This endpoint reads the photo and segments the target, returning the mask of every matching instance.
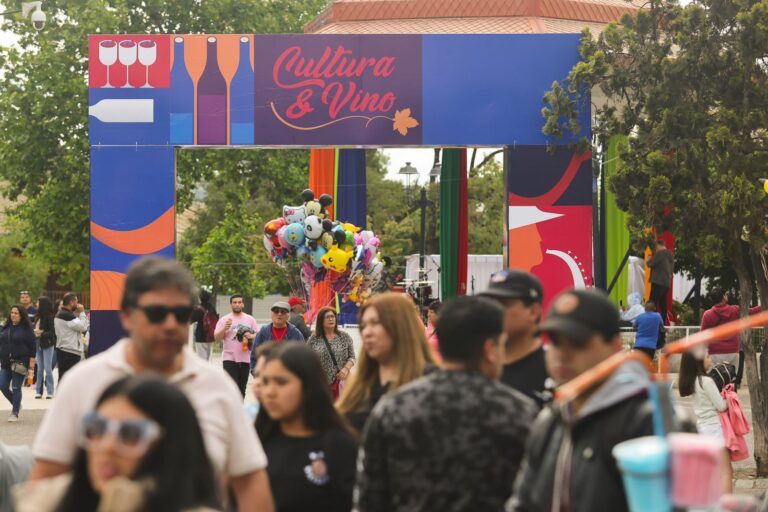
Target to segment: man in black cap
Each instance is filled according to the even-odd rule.
[[[501,380],[505,384],[523,393],[533,399],[540,407],[548,401],[550,393],[546,390],[548,377],[545,362],[545,351],[538,333],[538,328],[542,312],[543,291],[540,281],[528,272],[510,269],[494,273],[491,278],[489,286],[481,295],[494,299],[501,304],[505,311],[504,316],[505,331],[507,335]]]
[[[547,407],[538,416],[526,445],[526,452],[515,486],[515,492],[505,508],[509,512],[563,510],[574,512],[610,511],[615,512],[629,511],[619,469],[612,454],[613,447],[622,441],[653,434],[653,408],[647,396],[650,377],[646,369],[638,361],[629,361],[621,366],[607,380],[584,393],[572,401]],[[619,333],[619,315],[615,306],[602,292],[595,290],[568,290],[555,299],[540,329],[550,340],[546,355],[547,367],[556,384],[562,385],[623,349]]]

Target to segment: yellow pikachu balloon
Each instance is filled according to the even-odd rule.
[[[340,273],[346,271],[348,262],[352,258],[354,254],[352,250],[345,251],[334,245],[326,254],[321,257],[321,261],[324,267],[328,268]]]

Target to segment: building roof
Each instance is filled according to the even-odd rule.
[[[582,28],[588,27],[594,32],[600,32],[607,23],[619,20],[624,13],[632,14],[641,8],[641,0],[333,0],[330,6],[316,18],[305,26],[305,32],[330,34],[353,33],[546,33],[565,33],[580,32]]]

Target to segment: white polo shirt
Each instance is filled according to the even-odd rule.
[[[222,369],[214,367],[185,348],[182,369],[167,380],[186,394],[196,412],[209,457],[216,472],[231,477],[241,476],[267,467],[267,459],[252,423],[248,420],[242,405],[242,397],[234,382]],[[36,459],[71,465],[74,461],[78,446],[78,435],[81,418],[93,409],[99,397],[110,384],[123,377],[136,374],[134,370],[126,361],[125,350],[128,339],[122,339],[106,351],[74,366],[57,390],[52,406],[45,416],[33,444],[33,453]]]

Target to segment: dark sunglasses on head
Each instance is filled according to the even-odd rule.
[[[178,323],[187,323],[189,320],[193,311],[193,306],[183,306],[169,307],[161,305],[149,305],[147,306],[136,306],[137,309],[143,311],[150,323],[157,324],[164,322],[170,312],[172,313],[176,319]]]

